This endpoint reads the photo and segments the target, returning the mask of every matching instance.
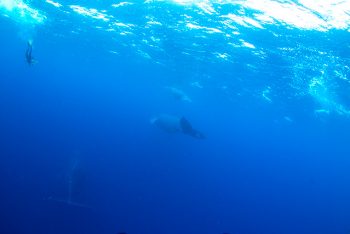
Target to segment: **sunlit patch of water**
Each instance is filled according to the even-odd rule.
[[[22,0],[0,0],[0,12],[15,21],[22,24],[31,24],[33,25],[38,24],[42,24],[46,20],[46,16],[43,12],[36,9],[27,4]]]

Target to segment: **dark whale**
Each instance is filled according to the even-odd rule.
[[[168,132],[169,133],[182,133],[186,135],[188,135],[197,139],[204,139],[206,138],[204,134],[196,129],[192,127],[191,123],[184,117],[179,117],[171,115],[161,115],[151,120],[152,125],[153,124],[164,131]]]

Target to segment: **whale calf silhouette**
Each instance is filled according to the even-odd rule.
[[[184,102],[188,102],[191,103],[192,101],[192,99],[182,90],[175,87],[174,87],[169,86],[165,87],[174,97],[175,98],[179,100]]]

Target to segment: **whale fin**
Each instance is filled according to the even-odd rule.
[[[182,117],[180,120],[180,123],[182,131],[186,134],[187,134],[191,133],[194,129],[192,127],[190,123],[186,118]]]

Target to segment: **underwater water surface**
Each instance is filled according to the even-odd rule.
[[[18,0],[0,0],[0,228],[0,234],[115,234],[119,233],[138,234],[297,234],[348,234],[350,230],[350,1],[332,0],[142,0],[138,1]]]

